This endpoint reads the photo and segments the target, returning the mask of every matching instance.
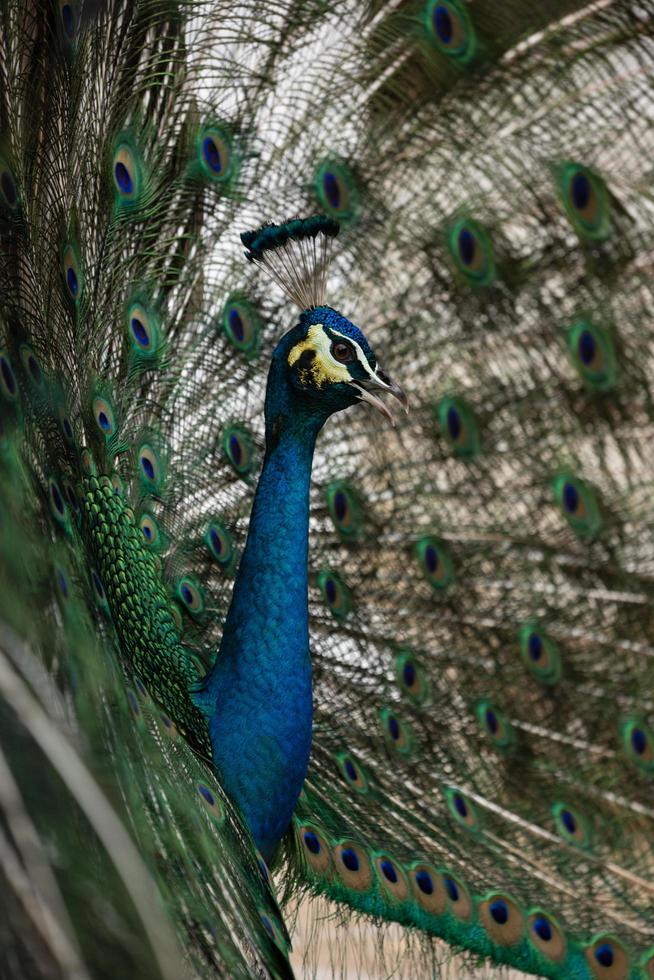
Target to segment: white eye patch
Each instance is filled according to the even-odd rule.
[[[331,328],[333,334],[344,339],[353,345],[358,361],[372,379],[375,379],[375,374],[371,368],[365,355],[362,349],[358,343],[350,337],[340,332],[333,328]]]

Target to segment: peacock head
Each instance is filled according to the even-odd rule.
[[[394,417],[375,391],[390,393],[407,409],[407,399],[402,389],[379,368],[374,352],[361,330],[340,313],[323,302],[330,243],[339,231],[338,223],[322,214],[305,219],[294,219],[279,225],[267,225],[241,236],[249,260],[258,264],[303,310],[297,325],[282,338],[273,355],[266,402],[267,421],[288,414],[289,400],[306,415],[322,423],[329,415],[363,401],[370,403],[392,423]]]
[[[400,386],[390,379],[378,365],[374,352],[361,330],[340,313],[328,306],[319,306],[302,313],[298,326],[287,335],[290,342],[285,344],[289,380],[295,390],[315,403],[316,410],[328,415],[362,401],[370,403],[392,423],[394,418],[386,405],[374,392],[386,392],[398,399],[406,410],[408,401]]]

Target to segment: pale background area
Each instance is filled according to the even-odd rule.
[[[349,909],[342,913],[331,903],[321,899],[302,902],[296,911],[297,918],[293,929],[293,909],[287,911],[286,920],[292,934],[293,950],[290,958],[298,980],[404,980],[527,980],[527,975],[521,972],[490,965],[477,966],[463,955],[454,955],[445,943],[434,943],[435,952],[432,964],[425,962],[417,935],[392,923],[381,930],[364,919],[356,920],[354,913]]]

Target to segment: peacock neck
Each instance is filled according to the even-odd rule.
[[[304,657],[308,651],[308,537],[310,480],[317,429],[296,424],[275,437],[275,444],[268,446],[253,505],[247,542],[241,561],[220,648],[220,657],[235,651],[241,665],[250,664],[254,668],[266,665],[267,661],[259,642],[242,645],[242,628],[259,641],[259,630],[268,631],[273,623],[282,618],[291,626],[298,641],[277,652],[282,659],[301,649]]]
[[[214,760],[229,796],[238,804],[261,852],[269,860],[288,826],[306,775],[311,744],[312,698],[308,619],[308,539],[310,479],[315,440],[324,421],[295,398],[292,391],[276,383],[274,361],[266,401],[267,435],[266,454],[253,505],[247,542],[243,553],[217,659],[197,700],[208,718]]]

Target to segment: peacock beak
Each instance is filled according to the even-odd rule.
[[[363,381],[356,381],[350,382],[358,389],[359,400],[367,402],[375,407],[391,424],[395,426],[395,419],[383,401],[376,395],[372,393],[376,389],[390,394],[399,401],[407,414],[409,409],[407,396],[401,387],[379,368],[375,372],[371,372],[370,378]]]

